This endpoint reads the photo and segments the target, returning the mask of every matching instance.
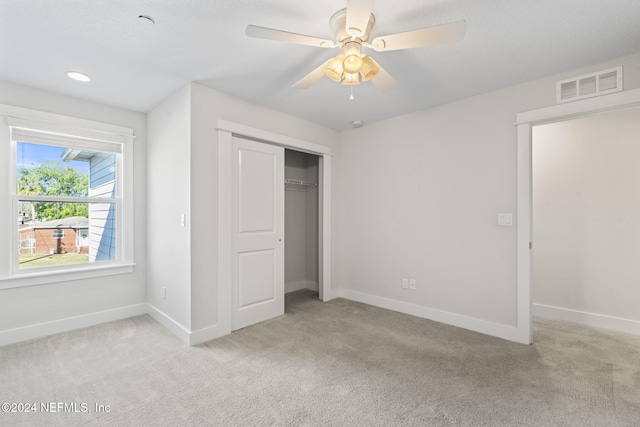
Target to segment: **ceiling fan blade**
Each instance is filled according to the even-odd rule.
[[[368,56],[378,69],[378,72],[370,80],[379,91],[384,92],[388,92],[394,89],[398,85],[394,78],[376,62],[373,58]]]
[[[374,0],[347,0],[346,27],[346,33],[354,37],[360,37],[364,36],[368,26],[373,7]]]
[[[466,31],[466,21],[459,21],[451,23],[429,27],[411,31],[383,36],[374,38],[371,44],[372,48],[377,51],[387,51],[421,47],[459,42],[463,39]]]
[[[251,25],[248,25],[245,30],[245,34],[250,37],[273,40],[298,44],[327,48],[335,47],[335,43],[331,40],[322,39],[306,35],[299,34],[263,27]]]
[[[305,76],[293,85],[292,87],[299,89],[305,89],[309,87],[319,80],[325,75],[324,70],[328,65],[333,58],[331,58]]]

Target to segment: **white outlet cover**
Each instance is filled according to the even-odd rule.
[[[513,224],[513,214],[511,213],[498,213],[498,225],[501,226],[512,226]]]

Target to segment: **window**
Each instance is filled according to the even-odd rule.
[[[11,265],[4,271],[0,266],[0,288],[3,280],[26,277],[33,273],[52,275],[77,271],[101,270],[133,265],[132,249],[133,235],[131,184],[125,180],[125,164],[131,162],[133,134],[131,129],[23,109],[19,110],[47,120],[37,120],[7,115],[5,124],[0,129],[9,134],[1,138],[8,146],[9,187],[8,199],[11,211],[2,213],[18,219],[9,230],[0,229],[0,245],[9,241],[8,249]],[[11,110],[18,108],[0,105]]]
[[[92,262],[118,261],[118,213],[121,209],[121,200],[118,196],[119,170],[121,147],[117,144],[86,141],[58,136],[54,138],[34,131],[11,127],[11,139],[16,145],[16,163],[15,174],[18,215],[22,218],[18,228],[18,233],[30,227],[36,230],[35,254],[18,254],[18,269]],[[37,230],[53,229],[53,239],[64,239],[64,230],[53,228],[66,227],[76,227],[88,224],[89,236],[89,252],[80,255],[76,242],[48,242],[44,234]]]

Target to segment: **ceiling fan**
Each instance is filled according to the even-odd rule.
[[[370,34],[375,24],[375,18],[372,12],[374,0],[347,0],[347,7],[335,13],[331,18],[329,24],[334,36],[332,40],[325,39],[258,26],[248,25],[246,29],[246,36],[325,48],[341,48],[341,53],[320,65],[292,86],[301,89],[307,88],[325,76],[344,85],[355,85],[363,81],[371,81],[379,90],[386,92],[395,88],[397,83],[371,56],[363,54],[362,49],[366,48],[381,52],[460,42],[466,33],[466,21],[460,21],[383,36],[376,37],[369,42]]]

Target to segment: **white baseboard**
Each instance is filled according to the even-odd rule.
[[[295,292],[300,290],[307,289],[314,291],[318,291],[319,287],[318,283],[314,281],[304,280],[298,281],[285,283],[285,293]]]
[[[218,338],[230,334],[231,332],[229,328],[224,328],[219,324],[217,324],[212,326],[204,328],[191,332],[189,342],[189,346],[193,346]]]
[[[147,304],[148,308],[148,315],[176,336],[186,344],[189,345],[190,339],[190,331],[172,318],[161,311],[151,304]]]
[[[148,304],[143,303],[134,305],[78,316],[47,322],[22,327],[8,330],[0,331],[0,345],[10,344],[37,338],[41,338],[55,334],[83,328],[99,324],[123,319],[140,315],[147,314],[148,310]]]
[[[307,284],[306,280],[301,280],[299,281],[289,282],[285,283],[285,293],[288,293],[298,291],[307,288]]]
[[[332,292],[331,297],[339,297],[415,316],[462,328],[511,341],[524,344],[530,344],[521,340],[522,334],[517,327],[492,322],[457,314],[417,305],[405,302],[372,295],[350,290],[341,289],[337,289]]]
[[[599,314],[557,307],[533,303],[533,315],[550,319],[571,322],[600,328],[613,330],[638,335],[640,335],[640,321],[638,321],[610,316]]]
[[[169,316],[164,313],[151,304],[148,304],[148,314],[155,320],[175,335],[187,345],[192,346],[229,334],[231,331],[226,328],[221,327],[219,324],[193,331],[189,330]]]
[[[147,302],[135,305],[52,321],[8,330],[0,331],[0,346],[48,336],[109,322],[147,314],[189,346],[195,345],[229,334],[230,330],[219,325],[215,325],[194,331],[190,331],[170,317]]]

